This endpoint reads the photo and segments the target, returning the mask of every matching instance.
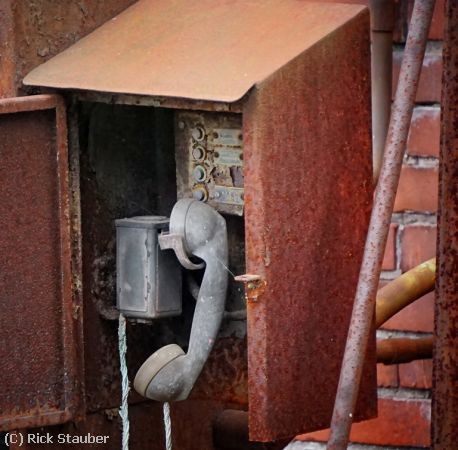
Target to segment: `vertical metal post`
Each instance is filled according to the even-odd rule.
[[[458,439],[458,394],[457,390],[458,376],[458,129],[457,125],[458,119],[458,3],[454,0],[447,0],[445,10],[444,63],[443,75],[441,141],[439,184],[438,237],[435,319],[435,333],[433,357],[432,443],[432,449],[437,450],[457,448]]]
[[[0,16],[1,20],[0,33],[0,53],[2,56],[2,62],[0,66],[0,98],[6,98],[18,96],[17,90],[18,84],[17,69],[17,57],[15,43],[15,30],[14,26],[15,22],[13,2],[12,0],[4,0],[0,2]]]
[[[414,7],[391,117],[382,166],[375,197],[355,299],[342,365],[331,425],[331,432],[327,447],[328,450],[346,450],[359,388],[367,346],[374,315],[375,300],[387,236],[397,188],[420,74],[425,50],[428,32],[434,6],[434,0],[416,0]]]
[[[371,55],[372,109],[373,162],[373,167],[374,185],[377,181],[380,173],[388,128],[391,110],[392,88],[392,49],[394,18],[394,0],[370,0],[371,20],[371,36],[372,48]]]

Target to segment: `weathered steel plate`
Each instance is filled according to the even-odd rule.
[[[203,100],[232,102],[241,98],[251,87],[265,79],[327,35],[360,13],[365,7],[358,5],[312,3],[294,0],[235,0],[230,2],[209,0],[194,1],[184,0],[141,0],[68,49],[32,71],[24,80],[24,84],[58,88],[87,90],[103,92],[173,97]]]
[[[81,400],[81,387],[78,382],[79,361],[77,329],[78,311],[74,310],[72,299],[70,233],[68,203],[67,148],[65,107],[60,97],[45,95],[0,100],[0,362],[0,431],[4,430],[62,423],[74,417]]]
[[[435,450],[456,448],[458,440],[458,274],[458,106],[458,3],[448,0],[445,7],[444,56],[442,99],[441,145],[439,171],[439,196],[436,293],[435,306],[435,325],[433,359],[432,437],[431,448]]]
[[[248,99],[244,114],[245,180],[245,217],[248,273],[260,276],[260,280],[247,282],[248,312],[248,366],[250,439],[267,441],[328,427],[330,423],[368,224],[372,194],[370,86],[369,13],[356,17],[325,37],[258,87]],[[376,411],[375,348],[371,343],[359,398],[359,419],[371,417]]]

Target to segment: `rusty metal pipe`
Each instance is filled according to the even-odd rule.
[[[434,290],[435,284],[436,260],[433,258],[415,267],[389,283],[378,291],[376,299],[376,311],[375,316],[376,328],[378,328],[399,311],[424,295]]]
[[[387,365],[395,364],[406,363],[416,360],[432,358],[433,340],[433,336],[415,339],[405,338],[384,339],[377,341],[377,362]]]
[[[372,130],[373,152],[373,169],[374,185],[377,182],[382,164],[383,154],[388,129],[391,110],[392,88],[392,48],[394,21],[394,0],[371,0],[370,4],[371,16],[371,38],[372,44],[371,73],[372,95]]]
[[[403,159],[419,79],[426,46],[427,37],[434,6],[434,0],[416,0],[415,2],[393,107],[380,176],[377,186],[365,248],[342,365],[331,424],[331,432],[327,446],[327,450],[342,450],[347,448],[348,440],[364,362],[374,314],[376,293],[386,241]]]

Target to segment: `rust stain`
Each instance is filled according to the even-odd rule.
[[[244,283],[245,291],[245,295],[247,303],[254,302],[258,301],[258,297],[259,297],[263,294],[265,290],[267,285],[266,281],[261,279],[259,275],[246,274],[244,275],[236,276],[234,281],[242,282]]]

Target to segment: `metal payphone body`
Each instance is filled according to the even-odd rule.
[[[329,424],[369,216],[372,192],[370,117],[370,86],[369,13],[358,5],[319,4],[289,0],[218,2],[207,0],[197,2],[141,1],[26,76],[24,84],[60,90],[69,100],[69,142],[72,191],[81,194],[83,298],[85,328],[86,414],[116,405],[117,394],[114,319],[114,220],[124,216],[169,215],[177,197],[204,201],[224,216],[227,222],[230,272],[256,275],[256,281],[242,284],[230,277],[226,309],[231,312],[247,308],[247,322],[225,320],[217,342],[190,397],[192,401],[211,401],[213,410],[205,420],[211,424],[211,414],[227,407],[249,410],[251,440],[269,441],[325,427]],[[193,310],[190,299],[183,298],[183,315],[130,329],[131,370],[136,370],[153,349],[177,340],[185,347]],[[374,417],[376,406],[375,361],[372,342],[359,400],[359,418]],[[186,402],[176,404],[177,421],[186,416]],[[102,342],[101,346],[90,346],[91,340]],[[137,407],[146,414],[148,404]],[[131,419],[139,420],[140,412]]]

